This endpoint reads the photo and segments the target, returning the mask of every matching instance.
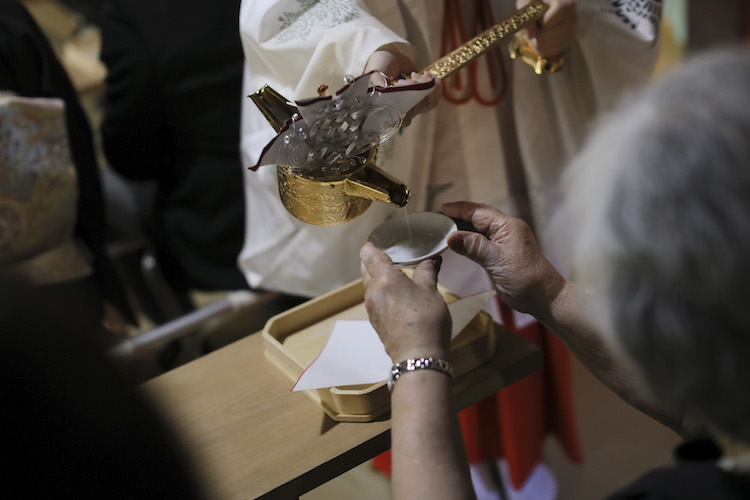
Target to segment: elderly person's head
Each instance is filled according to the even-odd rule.
[[[750,444],[750,50],[733,49],[707,54],[667,76],[600,125],[582,155],[570,166],[568,208],[578,232],[571,236],[575,275],[601,300],[598,319],[603,329],[614,333],[614,338],[639,365],[657,397],[677,410],[700,416],[719,431]]]

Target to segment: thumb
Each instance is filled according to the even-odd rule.
[[[458,231],[449,236],[448,243],[449,247],[455,252],[468,258],[477,263],[486,269],[496,265],[499,259],[499,249],[485,236],[476,232]]]
[[[412,279],[414,283],[420,286],[426,286],[430,288],[436,288],[437,284],[437,277],[442,261],[440,256],[434,259],[429,259],[422,262],[414,269]]]

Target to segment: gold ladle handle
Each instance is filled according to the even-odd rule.
[[[444,79],[496,46],[504,39],[520,30],[530,23],[542,18],[550,6],[538,0],[529,4],[499,23],[489,28],[470,40],[425,68],[421,73],[429,72],[439,79]]]

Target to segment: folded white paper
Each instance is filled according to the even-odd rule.
[[[463,298],[448,305],[448,307],[452,321],[452,328],[451,339],[455,338],[472,320],[496,294],[494,290],[485,292]]]
[[[323,349],[298,379],[292,390],[296,391],[363,384],[373,384],[387,379],[393,362],[388,355],[376,332],[368,320],[339,320],[335,324]],[[493,290],[456,301],[448,305],[453,324],[452,338],[462,331],[495,294]]]
[[[368,320],[341,320],[336,322],[326,343],[316,358],[301,375],[293,389],[295,391],[346,385],[371,384],[386,379],[391,365],[391,361],[375,330]]]

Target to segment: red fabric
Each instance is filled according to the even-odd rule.
[[[521,336],[541,348],[544,355],[544,364],[543,368],[460,413],[459,418],[461,424],[469,462],[476,463],[504,457],[508,464],[511,481],[516,489],[522,486],[536,465],[541,461],[544,441],[548,433],[556,436],[571,461],[580,463],[583,459],[574,413],[570,354],[565,346],[552,333],[539,323],[533,323],[521,329],[515,328],[511,309],[498,301],[504,324]],[[390,475],[391,458],[390,450],[373,459],[375,468]]]

